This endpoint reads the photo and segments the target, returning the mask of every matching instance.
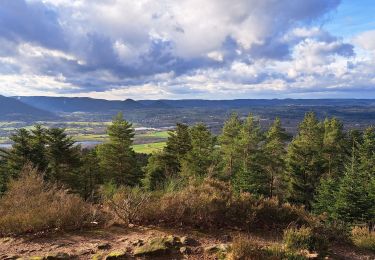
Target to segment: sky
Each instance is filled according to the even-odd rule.
[[[375,98],[375,0],[160,0],[0,0],[0,95],[12,96],[27,95],[62,96],[84,96],[109,99],[190,99],[195,98],[212,99],[263,98]]]

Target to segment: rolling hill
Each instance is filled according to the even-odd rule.
[[[57,119],[56,115],[50,112],[37,108],[24,103],[16,99],[3,96],[0,96],[0,120],[14,120],[31,121],[46,120],[50,120]]]

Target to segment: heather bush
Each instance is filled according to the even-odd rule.
[[[102,201],[105,209],[112,214],[115,221],[120,220],[126,224],[136,223],[137,221],[142,214],[141,213],[147,206],[150,200],[150,193],[146,192],[138,187],[133,188],[122,186],[118,188],[112,184],[108,184],[101,187]]]
[[[315,221],[310,214],[307,213],[303,207],[292,205],[288,203],[281,203],[278,199],[274,197],[275,198],[261,198],[257,200],[254,200],[252,211],[252,220],[250,223],[251,228],[261,228],[276,229],[283,230],[291,224],[295,224],[300,225],[308,224]]]
[[[71,230],[80,228],[89,224],[97,219],[97,212],[94,207],[81,199],[78,195],[72,194],[67,190],[45,182],[42,177],[35,169],[30,166],[25,166],[21,173],[19,178],[10,180],[7,191],[0,200],[0,234],[18,234],[28,232],[36,232],[51,229]]]
[[[272,260],[287,259],[304,260],[308,258],[302,254],[302,253],[290,250],[286,250],[282,247],[278,245],[268,246],[261,246],[257,244],[257,242],[250,238],[242,235],[243,236],[238,236],[233,239],[233,242],[231,247],[231,251],[227,259],[234,260],[250,260],[257,259]]]
[[[328,242],[326,239],[324,234],[318,232],[312,228],[303,226],[299,228],[295,227],[291,227],[284,230],[283,241],[287,249],[296,251],[301,250],[305,250],[318,253],[319,256],[324,256],[327,254],[328,246]]]

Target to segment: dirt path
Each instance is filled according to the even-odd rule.
[[[61,257],[65,253],[77,259],[104,259],[104,257],[114,252],[128,252],[130,256],[138,246],[151,239],[157,237],[172,236],[181,237],[186,236],[194,240],[198,243],[189,247],[189,254],[176,254],[158,259],[215,259],[216,258],[205,254],[203,249],[212,246],[230,243],[230,238],[239,233],[235,231],[217,231],[206,234],[199,231],[189,230],[164,229],[155,227],[136,227],[132,228],[116,227],[105,228],[78,232],[47,234],[37,236],[35,235],[30,235],[18,238],[0,238],[0,259],[16,259],[18,258],[38,260],[46,256],[55,256],[59,252]],[[346,246],[335,245],[331,259],[375,260],[375,255],[368,252],[360,252]],[[254,234],[251,236],[255,242],[260,245],[266,245],[277,244],[280,238],[274,235]]]

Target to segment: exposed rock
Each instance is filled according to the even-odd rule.
[[[63,253],[59,252],[59,253],[48,255],[43,258],[43,259],[48,260],[54,260],[69,259],[73,259],[77,258],[76,256],[67,254],[68,253]]]
[[[139,246],[137,247],[142,246],[144,245],[144,241],[140,239],[132,243],[133,246]]]
[[[186,246],[198,246],[199,244],[200,243],[196,240],[190,237],[184,236],[180,238],[181,245]]]
[[[112,245],[111,247],[111,244],[107,243],[102,243],[104,244],[100,244],[96,247],[100,250],[107,250],[111,249]]]
[[[204,248],[204,252],[208,254],[212,254],[220,252],[224,252],[228,251],[229,247],[229,245],[225,244],[220,244],[216,245],[212,245]]]
[[[172,236],[168,236],[166,237],[159,237],[153,238],[146,242],[145,245],[139,247],[134,250],[134,256],[138,257],[141,256],[159,256],[164,255],[169,253],[171,249],[175,247],[178,243],[179,242],[177,237]]]
[[[179,253],[186,255],[187,254],[191,254],[192,251],[191,250],[189,247],[184,247],[186,246],[182,247],[181,247],[179,251],[181,252]]]
[[[105,257],[106,260],[119,259],[130,259],[130,257],[126,252],[118,251],[114,251],[116,252],[112,252]]]
[[[20,257],[16,255],[12,255],[10,256],[4,256],[3,260],[4,259],[5,260],[13,260],[21,258]]]

